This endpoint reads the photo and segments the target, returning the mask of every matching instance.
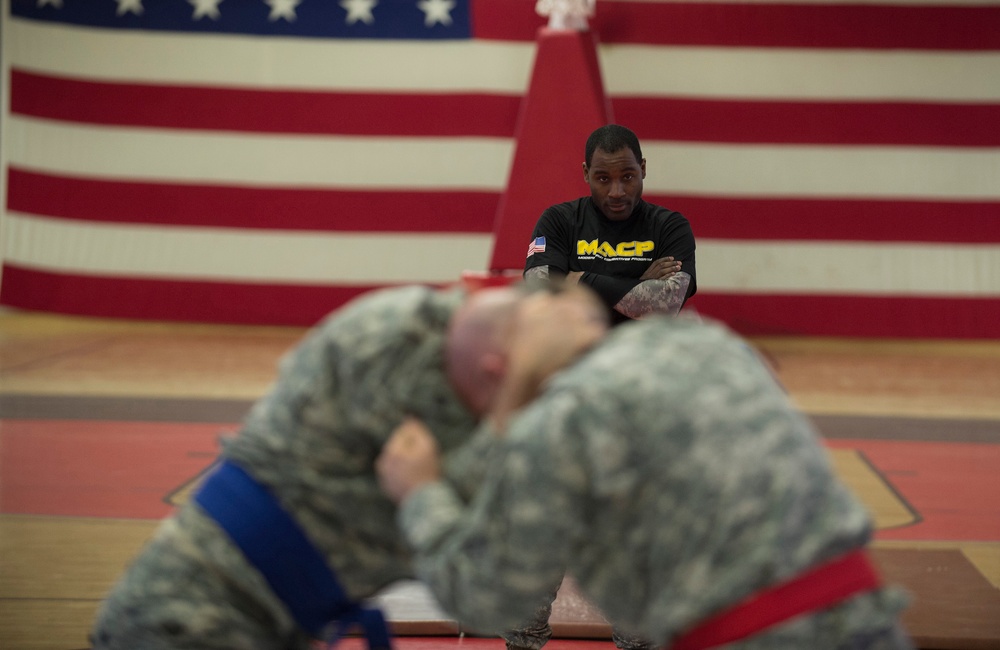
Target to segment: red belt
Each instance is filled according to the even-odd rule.
[[[669,646],[669,650],[701,650],[737,641],[799,615],[819,611],[859,593],[874,590],[880,586],[881,582],[864,549],[858,549],[799,575],[793,579],[753,594],[734,606],[705,620],[679,637]]]

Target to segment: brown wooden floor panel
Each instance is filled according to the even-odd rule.
[[[241,422],[254,402],[247,399],[87,396],[37,393],[0,393],[0,417],[11,419],[128,420],[150,422],[214,422],[231,424]],[[825,438],[881,439],[894,440],[968,442],[1000,444],[1000,421],[991,419],[953,418],[924,418],[882,415],[833,415],[811,414],[811,419]]]
[[[954,550],[890,549],[874,549],[874,556],[886,580],[895,584],[905,585],[913,600],[904,617],[904,623],[921,648],[931,648],[945,650],[982,650],[1000,648],[1000,591],[987,582],[962,553]]]
[[[902,620],[919,648],[939,650],[985,650],[1000,647],[1000,591],[989,584],[958,550],[875,549],[872,556],[889,584],[904,585],[912,601]],[[426,592],[418,586],[406,586],[383,601],[398,634],[443,634],[460,631],[461,626],[443,614]],[[611,627],[596,608],[581,593],[572,579],[568,577],[559,591],[550,621],[554,637],[610,640]]]
[[[839,461],[852,472],[865,473],[865,462],[873,464],[861,485],[879,486],[889,502],[897,485],[932,481],[920,488],[921,495],[962,493],[964,501],[931,503],[918,523],[909,522],[906,508],[879,516],[904,521],[877,539],[873,553],[887,578],[908,588],[914,599],[903,620],[923,650],[1000,649],[1000,517],[991,530],[988,519],[973,539],[948,534],[948,524],[931,525],[931,518],[950,523],[957,511],[988,503],[976,495],[991,486],[970,488],[973,473],[983,486],[983,463],[967,477],[942,485],[932,462],[914,471],[899,464],[893,441],[909,454],[936,449],[1000,445],[1000,341],[923,341],[769,338],[753,340],[771,362],[794,402],[811,415]],[[305,329],[128,322],[0,310],[0,453],[10,456],[15,432],[36,431],[60,439],[32,420],[65,421],[60,431],[93,432],[105,421],[127,441],[131,422],[182,437],[189,430],[204,430],[181,459],[183,475],[159,477],[165,491],[142,508],[169,509],[179,488],[212,460],[210,450],[198,446],[241,421],[254,399],[266,392],[282,355],[305,333]],[[65,650],[86,647],[86,633],[100,598],[152,530],[156,520],[124,514],[100,516],[15,514],[0,507],[0,648]],[[420,589],[403,586],[384,595],[393,627],[411,637],[411,650],[461,649],[463,637],[469,647],[503,649],[502,643],[492,638],[474,643]],[[554,604],[552,650],[591,648],[584,640],[595,639],[609,647],[610,627],[569,581]],[[133,504],[125,500],[101,505],[108,512],[132,513]],[[351,638],[343,650],[361,650]],[[0,490],[0,506],[12,499]],[[932,537],[920,538],[922,530],[934,531]]]

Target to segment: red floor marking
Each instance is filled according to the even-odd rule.
[[[428,637],[394,636],[393,645],[396,650],[504,650],[505,645],[503,639],[455,635],[451,637]],[[570,639],[552,638],[545,646],[546,650],[594,650],[615,648],[610,640]],[[366,650],[367,646],[363,639],[356,637],[344,638],[335,646],[337,650]]]
[[[1,420],[0,425],[0,513],[151,519],[161,519],[173,509],[163,499],[209,465],[218,451],[218,435],[233,428],[218,424],[80,421]]]
[[[831,448],[850,448],[860,450],[886,481],[923,520],[913,525],[879,531],[875,537],[881,540],[1000,541],[1000,445],[965,443],[918,442],[879,440],[837,440],[826,441]]]
[[[237,425],[100,421],[0,420],[0,513],[147,519],[161,519],[173,509],[164,499],[208,467],[218,452],[218,435],[233,431]],[[921,520],[912,526],[878,531],[877,540],[1000,541],[1000,445],[982,444],[839,439],[826,442],[831,447],[859,449],[893,489],[915,510]]]

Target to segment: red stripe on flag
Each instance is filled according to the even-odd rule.
[[[617,2],[597,4],[596,26],[604,42],[616,42],[626,38],[631,42],[707,45],[713,44],[742,47],[887,48],[962,50],[983,50],[1000,49],[1000,6],[923,6],[835,4],[683,3]]]
[[[4,280],[0,288],[0,302],[11,307],[86,316],[150,320],[272,325],[311,326],[331,311],[377,286],[331,286],[236,283],[94,276],[45,272],[6,264],[2,267]]]
[[[275,133],[304,133],[391,136],[460,136],[513,137],[520,95],[432,93],[423,94],[337,93],[282,90],[260,90],[83,81],[13,69],[11,73],[11,113],[37,117],[94,124]]]
[[[1000,339],[1000,301],[995,298],[938,298],[889,296],[727,294],[700,291],[688,304],[702,315],[724,321],[733,329],[746,336],[829,336],[907,338],[981,339]]]
[[[372,192],[170,184],[89,179],[42,174],[11,168],[8,175],[8,209],[16,212],[99,222],[342,232],[492,232],[500,193],[387,191]],[[699,238],[747,240],[868,241],[991,244],[1000,243],[1000,203],[823,199],[722,198],[646,193],[646,200],[685,213]],[[399,219],[400,206],[406,206],[406,219]],[[437,209],[445,201],[449,210]]]
[[[472,23],[472,32],[477,39],[524,41],[534,41],[538,29],[546,25],[547,20],[535,12],[536,0],[473,0],[470,4],[470,15]]]
[[[5,281],[0,288],[0,301],[9,306],[79,315],[154,320],[273,325],[309,326],[350,300],[380,286],[308,286],[137,279],[49,273],[6,264],[3,269]],[[796,335],[978,339],[1000,338],[1000,301],[994,299],[928,298],[893,296],[855,296],[715,294],[702,290],[689,304],[705,317],[718,318],[745,336]]]
[[[943,50],[1000,50],[1000,6],[948,5],[942,0],[941,6],[838,4],[785,4],[702,2],[598,2],[591,25],[603,43],[670,45],[715,45],[739,47],[784,47]],[[472,11],[473,31],[477,38],[531,41],[546,19],[533,14],[534,0],[476,0]]]
[[[11,75],[11,111],[16,114],[81,123],[250,132],[404,136],[462,136],[513,137],[521,96],[474,94],[377,94],[244,90],[81,81],[13,69]],[[612,97],[616,119],[636,131],[643,140],[842,144],[898,144],[989,147],[1000,146],[1000,105],[914,102],[803,102],[640,97]]]
[[[457,191],[422,192],[416,191],[350,191],[202,185],[182,185],[89,179],[43,174],[10,168],[8,176],[8,209],[12,211],[88,221],[196,226],[349,232],[432,232],[491,233],[500,193]]]
[[[847,200],[747,198],[743,197],[725,198],[672,195],[655,195],[646,193],[645,200],[682,212],[690,221],[697,238],[753,240],[865,241],[988,244],[1000,244],[1000,203],[976,202],[924,202],[908,200]]]
[[[616,96],[612,98],[616,120],[634,130],[643,142],[651,140],[700,141],[744,143],[862,144],[1000,147],[1000,104],[975,104],[911,102],[855,102],[716,100]]]

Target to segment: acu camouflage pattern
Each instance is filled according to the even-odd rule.
[[[545,603],[565,569],[610,620],[658,644],[667,644],[682,631],[753,593],[869,542],[872,526],[865,509],[835,477],[818,436],[747,345],[720,325],[660,317],[620,325],[601,345],[551,380],[543,396],[524,409],[509,426],[501,456],[468,510],[444,482],[423,487],[402,505],[400,521],[416,551],[417,575],[429,584],[444,608],[473,628],[486,631],[511,628]],[[852,598],[826,612],[798,618],[729,647],[750,649],[853,648],[909,648],[911,644],[896,622],[907,598],[892,588]]]
[[[238,436],[224,442],[223,456],[240,464],[276,495],[328,561],[349,597],[363,600],[393,581],[412,577],[409,551],[396,526],[394,505],[379,490],[373,462],[393,430],[409,413],[433,423],[441,448],[447,452],[446,473],[458,493],[468,495],[481,478],[486,449],[495,442],[486,434],[458,449],[474,429],[476,422],[451,389],[443,368],[443,344],[448,321],[464,297],[460,290],[440,291],[417,287],[374,292],[341,309],[316,328],[283,360],[280,375],[269,394],[252,408]],[[104,603],[92,635],[95,648],[307,648],[310,644],[256,570],[250,566],[223,531],[192,502],[165,522]]]

